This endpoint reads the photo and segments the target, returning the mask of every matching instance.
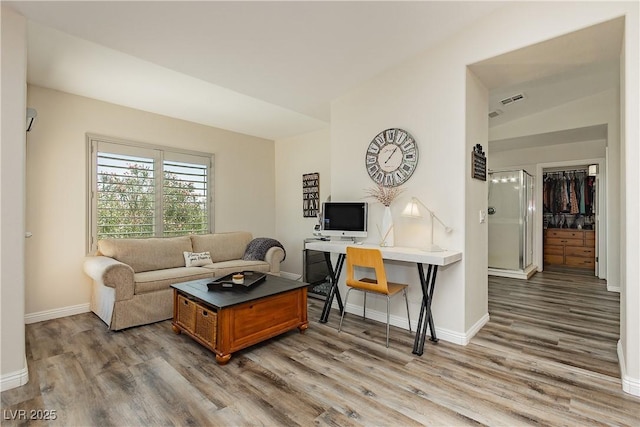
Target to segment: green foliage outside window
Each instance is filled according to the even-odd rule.
[[[152,237],[156,234],[154,221],[156,204],[155,184],[152,170],[146,165],[128,163],[126,168],[117,173],[113,172],[98,174],[97,223],[98,238]],[[163,175],[164,181],[162,200],[163,212],[162,218],[165,237],[195,233],[206,233],[208,228],[206,194],[196,188],[193,183],[182,180],[176,174],[165,171]]]

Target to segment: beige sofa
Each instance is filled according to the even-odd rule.
[[[171,284],[198,279],[219,277],[238,271],[248,270],[257,271],[279,275],[281,262],[285,256],[284,248],[275,245],[266,250],[263,260],[251,260],[243,259],[246,249],[253,239],[251,233],[245,232],[224,233],[166,238],[126,239],[107,239],[99,241],[96,256],[87,257],[84,264],[84,272],[93,279],[90,309],[99,316],[112,330],[116,330],[155,322],[171,318],[173,313],[173,305]],[[209,252],[211,257],[211,263],[195,267],[186,267],[184,252],[202,253]]]

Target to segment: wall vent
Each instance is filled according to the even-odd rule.
[[[498,109],[493,111],[492,111],[488,113],[489,118],[494,118],[498,116],[503,113],[503,111]]]
[[[503,106],[506,106],[519,101],[523,100],[525,97],[524,93],[519,93],[512,96],[505,98],[500,101]]]

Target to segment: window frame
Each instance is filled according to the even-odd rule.
[[[114,154],[124,154],[152,158],[154,162],[154,171],[155,203],[154,216],[156,224],[153,237],[164,237],[163,198],[164,166],[166,153],[169,160],[195,157],[205,161],[195,162],[207,166],[207,206],[208,214],[207,223],[208,233],[214,233],[214,161],[215,157],[213,153],[202,152],[122,139],[102,135],[86,133],[87,157],[87,229],[86,250],[88,255],[96,252],[98,239],[97,226],[97,174],[98,170],[97,159],[98,148],[100,144],[117,146],[118,150],[114,150]],[[103,150],[104,153],[110,150]]]

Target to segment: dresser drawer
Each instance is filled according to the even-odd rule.
[[[563,246],[557,246],[545,245],[544,248],[544,254],[547,255],[562,255],[564,254],[564,250]]]
[[[564,264],[564,256],[562,255],[549,255],[545,254],[544,256],[544,260],[545,264]]]
[[[585,242],[581,239],[558,238],[557,238],[546,238],[544,243],[545,245],[568,246],[583,246]]]
[[[565,249],[565,256],[573,256],[589,258],[595,258],[595,249],[586,247],[573,247],[567,246]]]
[[[585,268],[593,269],[595,266],[595,258],[587,258],[572,256],[565,256],[565,264],[569,266]]]
[[[585,238],[585,246],[591,248],[595,248],[595,239],[591,239],[587,238],[586,240]]]
[[[551,238],[570,239],[584,239],[584,232],[580,230],[564,230],[546,229],[546,236]]]

